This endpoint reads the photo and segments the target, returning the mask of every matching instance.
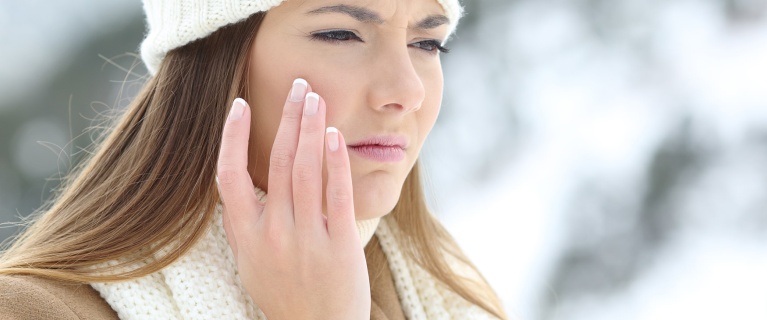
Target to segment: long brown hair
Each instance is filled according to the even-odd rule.
[[[160,270],[188,251],[210,225],[219,198],[214,177],[224,122],[231,101],[237,97],[248,97],[247,82],[249,51],[264,15],[260,12],[243,21],[223,28],[204,38],[169,52],[154,77],[150,78],[136,98],[114,124],[113,128],[100,138],[92,155],[72,171],[47,209],[39,211],[23,233],[18,236],[0,259],[0,274],[25,274],[78,282],[109,282],[141,277]],[[454,257],[472,269],[477,270],[465,257],[447,232],[426,208],[417,163],[404,184],[400,200],[392,213],[397,224],[409,241],[404,241],[406,253],[462,297],[501,318],[506,317],[497,297],[485,280],[477,282],[460,276],[449,267],[446,256]],[[368,249],[378,242],[374,239],[366,249],[366,256],[375,266],[386,267],[386,258]],[[159,248],[171,248],[165,254],[138,268],[127,270],[123,268],[156,255]],[[105,262],[119,259],[123,264],[107,267]]]

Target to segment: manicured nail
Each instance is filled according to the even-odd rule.
[[[303,100],[305,95],[307,91],[308,85],[307,81],[301,78],[298,78],[294,80],[291,91],[289,97],[290,101],[298,102]]]
[[[236,98],[233,103],[228,119],[231,121],[239,119],[243,116],[245,109],[246,103],[243,99],[239,98]]]
[[[327,127],[326,132],[328,147],[331,151],[335,151],[338,149],[339,145],[339,137],[338,130],[334,127]]]
[[[313,92],[309,92],[311,93],[306,94],[306,97],[304,111],[305,115],[311,116],[317,113],[319,104],[319,95]]]

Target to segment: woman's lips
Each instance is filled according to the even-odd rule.
[[[398,146],[367,145],[361,145],[359,146],[348,146],[348,150],[349,150],[358,155],[365,158],[381,162],[395,162],[402,161],[405,157],[405,150]]]
[[[408,141],[405,135],[372,135],[352,143],[348,145],[348,150],[362,157],[372,160],[382,162],[395,162],[402,161],[405,157],[405,150],[408,145]]]

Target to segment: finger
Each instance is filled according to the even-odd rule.
[[[353,197],[353,190],[350,163],[346,146],[345,141],[342,135],[336,128],[328,127],[325,134],[326,146],[326,155],[328,178],[326,190],[327,212],[327,228],[331,239],[336,238],[345,241],[350,239],[350,237],[359,237],[356,227]]]
[[[294,80],[290,93],[284,105],[281,121],[277,131],[271,152],[268,182],[269,204],[281,209],[271,210],[269,214],[281,215],[278,217],[265,217],[271,221],[293,224],[292,178],[293,164],[295,158],[304,99],[308,89],[308,83],[301,78]]]
[[[300,234],[309,234],[313,231],[318,231],[322,221],[322,169],[325,129],[325,103],[318,94],[311,92],[306,95],[303,115],[300,128],[299,139],[292,174],[293,191],[294,217],[297,229]]]
[[[248,157],[248,144],[250,132],[250,112],[248,104],[242,99],[238,98],[234,101],[224,127],[217,166],[217,181],[220,195],[223,201],[225,215],[229,215],[228,219],[234,226],[253,225],[262,210],[256,197],[247,167]]]
[[[236,263],[238,258],[238,251],[236,236],[232,229],[231,223],[228,218],[229,218],[229,214],[223,214],[223,219],[222,224],[223,222],[224,229],[228,243],[233,253],[234,258]]]

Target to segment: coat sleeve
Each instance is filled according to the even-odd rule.
[[[49,319],[62,320],[79,319],[75,313],[58,297],[33,282],[23,277],[5,276],[0,276],[0,319],[18,320],[25,319]]]
[[[39,319],[64,320],[95,319],[117,319],[117,315],[109,306],[89,285],[63,282],[28,276],[0,276],[0,319],[4,320]]]

